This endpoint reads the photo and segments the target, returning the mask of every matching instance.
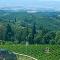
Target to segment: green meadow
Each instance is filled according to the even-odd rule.
[[[28,46],[16,44],[17,45],[12,44],[14,45],[0,45],[0,48],[4,48],[9,50],[10,51],[17,52],[15,53],[23,54],[34,57],[35,58],[39,60],[59,60],[60,58],[60,45],[28,45]],[[48,49],[49,47],[49,53],[48,53],[45,51],[47,47]]]

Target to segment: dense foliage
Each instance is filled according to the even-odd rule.
[[[21,11],[17,12],[6,12],[6,11],[3,13],[1,13],[1,12],[4,12],[2,11],[0,12],[1,14],[0,17],[0,39],[2,43],[7,43],[5,42],[9,41],[13,43],[22,44],[60,44],[60,31],[59,33],[60,29],[60,25],[59,21],[60,23],[59,19],[60,21],[59,15],[60,11],[59,13],[57,12],[42,12],[32,13],[28,13],[24,11],[25,12],[19,12]]]

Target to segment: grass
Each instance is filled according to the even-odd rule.
[[[5,48],[11,51],[18,52],[16,53],[24,54],[37,58],[39,60],[60,60],[60,45],[36,45],[38,46],[34,45],[31,45],[27,46],[18,44],[14,45],[15,44],[11,45],[0,45],[0,48]],[[47,46],[49,49],[49,53],[45,53],[45,50]]]

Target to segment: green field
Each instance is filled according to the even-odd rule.
[[[60,60],[60,46],[58,45],[31,45],[27,46],[23,45],[0,45],[0,48],[5,48],[11,51],[18,52],[16,53],[24,54],[37,58],[39,60]],[[50,50],[49,53],[45,53],[45,50],[47,46]]]

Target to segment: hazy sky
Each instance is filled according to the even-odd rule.
[[[60,10],[60,0],[0,0],[0,8],[5,7],[18,7],[18,6],[26,8],[36,8],[34,9],[41,8],[49,8],[53,9]]]

